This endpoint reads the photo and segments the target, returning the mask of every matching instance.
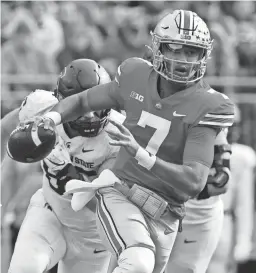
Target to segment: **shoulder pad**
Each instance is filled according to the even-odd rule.
[[[204,104],[203,108],[204,108],[203,112],[198,122],[198,125],[215,127],[220,129],[232,126],[232,125],[234,121],[234,105],[229,98],[225,95],[216,91],[213,89],[209,89],[206,93]]]
[[[50,91],[42,90],[38,89],[28,95],[23,101],[20,108],[19,115],[19,121],[22,122],[33,117],[37,115],[42,115],[49,111],[58,103],[58,99],[54,96],[54,93]]]
[[[126,60],[122,62],[122,63],[118,68],[115,78],[115,80],[120,86],[120,82],[123,75],[127,75],[134,71],[135,69],[139,69],[144,66],[151,67],[152,67],[152,64],[148,61],[141,58],[134,57],[132,58],[126,59]]]

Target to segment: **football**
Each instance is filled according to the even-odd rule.
[[[33,123],[28,123],[24,129],[18,126],[10,135],[7,145],[7,153],[13,160],[24,163],[30,163],[37,162],[43,159],[50,154],[55,145],[56,139],[56,132],[49,129],[47,130],[43,128],[43,124],[39,124],[36,130],[32,132],[32,127]]]

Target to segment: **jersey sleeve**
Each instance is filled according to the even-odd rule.
[[[183,156],[183,162],[186,163],[191,162],[195,162],[200,163],[210,168],[212,164],[214,155],[214,147],[216,136],[216,132],[210,128],[197,126],[198,127],[193,127],[189,132],[186,143]]]
[[[125,97],[124,88],[126,84],[126,79],[128,75],[128,78],[131,71],[132,62],[131,59],[128,59],[123,62],[119,66],[116,73],[114,81],[115,81],[115,87],[108,91],[110,91],[110,95],[111,97],[116,99],[118,102],[120,106],[120,109],[117,110],[124,110],[125,106],[124,107]]]
[[[58,99],[54,96],[53,92],[49,91],[41,90],[35,90],[35,91],[29,94],[23,101],[20,107],[19,114],[19,121],[22,122],[31,118],[38,115],[42,115],[49,111],[58,103]]]
[[[118,68],[115,76],[115,80],[120,88],[121,87],[122,87],[124,83],[124,79],[132,73],[134,68],[140,59],[138,58],[129,58],[122,62],[121,64]]]
[[[215,103],[202,115],[199,120],[198,123],[199,126],[205,126],[220,129],[224,129],[233,125],[235,116],[234,113],[234,104],[230,101],[228,97],[220,93],[217,95],[222,97],[218,101],[214,98]]]
[[[141,81],[144,76],[142,75],[146,73],[144,73],[148,67],[152,67],[152,64],[146,60],[145,60],[141,58],[134,57],[126,60],[118,67],[117,72],[115,76],[115,81],[117,84],[119,88],[119,93],[124,101],[127,101],[130,97],[132,89],[139,85]],[[126,109],[121,109],[124,110]]]

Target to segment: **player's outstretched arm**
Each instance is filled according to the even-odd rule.
[[[56,125],[70,121],[74,120],[88,112],[100,110],[120,107],[119,101],[120,99],[118,92],[118,86],[117,82],[113,81],[106,84],[98,85],[82,92],[66,98],[62,100],[55,106],[53,108],[50,112],[44,116],[52,119]]]
[[[2,162],[6,153],[6,146],[10,135],[17,125],[19,121],[18,115],[19,113],[19,109],[17,108],[9,113],[2,119],[1,120],[1,162]]]

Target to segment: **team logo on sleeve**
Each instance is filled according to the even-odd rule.
[[[139,94],[134,91],[132,91],[130,95],[130,97],[135,99],[141,102],[145,101],[144,100],[144,96],[143,96]]]

